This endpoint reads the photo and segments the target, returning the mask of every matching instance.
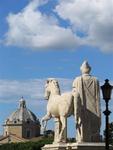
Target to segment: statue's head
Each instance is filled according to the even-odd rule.
[[[60,94],[60,90],[59,85],[57,80],[53,78],[48,78],[45,85],[45,99],[49,99],[50,94],[54,93],[55,94]]]
[[[89,74],[91,70],[91,68],[89,64],[88,65],[88,61],[84,61],[81,66],[80,69],[83,75],[84,74]]]

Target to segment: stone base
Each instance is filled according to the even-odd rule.
[[[105,150],[105,143],[60,143],[56,144],[51,144],[45,145],[43,148],[42,146],[42,150]],[[113,150],[113,147],[111,146],[110,145],[110,150]]]

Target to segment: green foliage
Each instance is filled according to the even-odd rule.
[[[109,124],[109,143],[113,145],[113,122]],[[104,137],[105,135],[105,130],[104,132]]]
[[[113,146],[113,123],[110,123],[109,128],[109,140],[110,144],[112,144]]]
[[[20,143],[13,143],[0,145],[0,150],[41,150],[41,146],[42,147],[46,144],[51,144],[52,143],[52,139],[50,138],[46,138],[42,139],[36,142],[32,142]]]

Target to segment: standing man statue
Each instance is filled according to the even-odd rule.
[[[101,121],[100,102],[100,93],[99,84],[98,80],[94,77],[90,75],[91,68],[86,60],[85,60],[80,68],[82,75],[76,78],[75,79],[73,83],[73,90],[76,91],[77,94],[75,96],[75,110],[74,112],[76,120],[76,130],[77,134],[76,138],[77,142],[99,142],[100,138],[100,131]]]

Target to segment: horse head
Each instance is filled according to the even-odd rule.
[[[59,85],[57,80],[53,78],[48,78],[45,85],[45,99],[48,100],[51,94],[58,95],[60,95],[60,90]]]

